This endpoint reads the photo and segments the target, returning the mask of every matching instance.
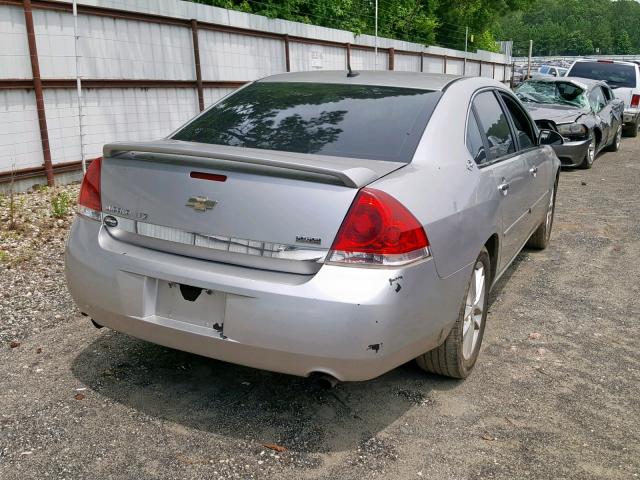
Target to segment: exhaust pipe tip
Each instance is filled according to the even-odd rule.
[[[321,373],[315,373],[313,376],[317,384],[321,387],[328,390],[335,388],[340,382],[337,378],[329,374],[320,372]]]

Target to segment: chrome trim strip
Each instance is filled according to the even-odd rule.
[[[186,245],[202,249],[286,260],[311,261],[318,263],[323,263],[328,253],[328,249],[315,248],[307,246],[295,245],[242,239],[217,235],[210,235],[188,232],[184,230],[172,227],[168,227],[130,219],[110,214],[106,214],[117,219],[119,224],[115,227],[104,227],[118,238],[118,233],[125,232],[131,234],[163,241]]]

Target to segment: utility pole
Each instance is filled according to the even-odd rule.
[[[374,47],[375,55],[375,70],[377,70],[378,60],[378,0],[375,0],[375,49]]]
[[[533,42],[531,39],[529,43],[528,63],[528,68],[527,79],[531,78],[531,73],[532,53],[532,48]]]
[[[466,75],[467,58],[468,42],[468,36],[469,30],[468,25],[465,29],[465,51],[464,60],[463,71],[463,75]]]

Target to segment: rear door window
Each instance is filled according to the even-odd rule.
[[[515,152],[515,145],[507,118],[492,90],[479,93],[474,99],[473,104],[478,115],[479,125],[488,142],[488,149],[487,156],[489,160],[497,159]]]
[[[509,95],[500,93],[500,94],[511,117],[515,128],[519,146],[521,150],[527,149],[536,146],[535,137],[535,131],[527,115],[514,99]]]
[[[606,101],[608,102],[614,99],[614,95],[610,88],[605,86],[601,86],[602,90],[603,90]]]
[[[309,154],[400,162],[410,162],[441,93],[421,89],[368,85],[294,82],[275,82],[261,81],[250,85],[218,103],[177,132],[172,138],[176,140]]]
[[[613,89],[622,87],[629,88],[636,88],[636,70],[635,66],[608,62],[597,62],[578,62],[574,64],[567,76],[600,80],[605,81]]]

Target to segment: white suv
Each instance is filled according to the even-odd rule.
[[[622,99],[625,105],[624,114],[624,132],[626,136],[637,137],[640,124],[640,67],[637,63],[624,61],[583,59],[574,62],[570,68],[567,76],[601,80],[606,82],[614,92],[616,97]]]

